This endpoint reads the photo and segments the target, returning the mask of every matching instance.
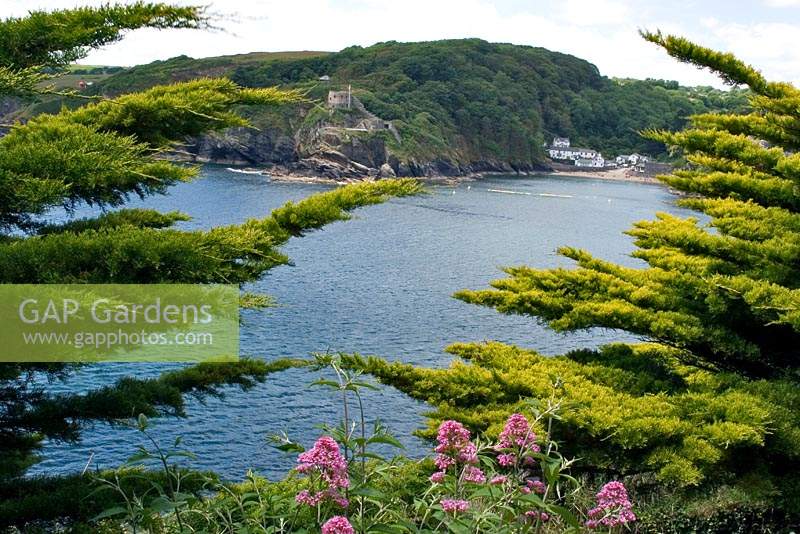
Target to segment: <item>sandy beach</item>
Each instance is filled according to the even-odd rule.
[[[654,177],[640,173],[628,168],[617,168],[616,169],[589,171],[591,170],[556,170],[542,174],[554,175],[568,177],[594,178],[608,180],[656,184],[662,183]]]

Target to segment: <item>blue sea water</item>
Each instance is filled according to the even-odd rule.
[[[431,186],[427,195],[393,200],[356,211],[352,221],[338,222],[290,243],[284,248],[295,264],[277,268],[245,289],[274,296],[280,306],[259,311],[244,310],[240,354],[257,358],[302,357],[316,351],[341,351],[380,355],[394,360],[435,367],[447,366],[452,359],[442,348],[455,341],[497,340],[529,347],[548,355],[630,338],[627,334],[599,329],[569,334],[557,334],[530,318],[503,315],[452,299],[452,293],[463,288],[480,288],[501,275],[500,266],[524,264],[539,267],[570,266],[570,262],[554,253],[560,245],[581,247],[603,259],[637,267],[641,262],[629,256],[633,240],[622,233],[635,221],[652,217],[657,210],[682,215],[689,213],[672,205],[676,198],[661,186],[566,177],[537,177],[494,177],[452,186]],[[186,418],[161,418],[154,421],[154,434],[167,444],[180,434],[186,447],[199,455],[194,466],[215,470],[228,479],[241,479],[249,468],[275,479],[290,469],[295,459],[270,447],[265,437],[281,430],[307,445],[313,442],[321,424],[337,421],[340,401],[324,389],[308,387],[319,373],[295,369],[269,376],[267,381],[246,392],[227,387],[222,398],[188,399]],[[267,215],[276,206],[331,188],[325,185],[271,182],[262,176],[233,173],[221,167],[208,166],[198,180],[172,188],[168,195],[129,203],[164,210],[182,210],[193,218],[179,226],[188,229],[207,228]],[[78,443],[46,443],[43,460],[29,472],[35,474],[70,472],[83,469],[91,457],[91,468],[116,466],[132,453],[142,437],[129,428],[97,423],[85,431]],[[428,446],[410,433],[423,424],[426,405],[385,386],[367,394],[367,417],[382,419],[407,447],[406,455],[423,455]],[[82,367],[67,383],[51,385],[53,391],[82,391],[108,384],[123,376],[153,377],[174,364],[106,364]],[[91,210],[79,210],[78,217]]]

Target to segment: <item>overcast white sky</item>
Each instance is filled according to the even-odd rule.
[[[800,82],[800,0],[386,0],[177,0],[178,5],[204,3],[222,17],[217,22],[225,31],[215,32],[183,30],[131,32],[124,40],[93,53],[82,63],[93,64],[133,65],[183,54],[200,57],[256,51],[319,50],[335,51],[354,44],[365,46],[386,40],[415,41],[449,38],[478,37],[491,41],[535,45],[575,55],[595,63],[606,76],[675,78],[685,84],[719,84],[714,77],[672,60],[637,35],[638,27],[682,34],[705,45],[733,52],[762,70],[770,79]],[[29,9],[49,9],[102,4],[103,0],[0,0],[0,17],[24,15]]]

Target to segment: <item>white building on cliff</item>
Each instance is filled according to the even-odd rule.
[[[570,142],[569,138],[556,137],[555,136],[552,145],[552,147],[557,148],[567,148],[570,146]]]

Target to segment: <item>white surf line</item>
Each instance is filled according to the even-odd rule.
[[[536,194],[528,192],[513,191],[509,190],[493,189],[487,189],[487,192],[510,194],[524,195],[531,196],[550,197],[557,198],[575,198],[571,195],[554,194],[546,193],[538,193]]]
[[[491,192],[509,194],[527,195],[529,196],[533,194],[529,192],[522,192],[506,190],[496,189],[487,189],[488,192]]]
[[[546,197],[563,198],[575,198],[571,195],[556,194],[544,193],[540,193],[542,194],[538,194],[538,196]]]

